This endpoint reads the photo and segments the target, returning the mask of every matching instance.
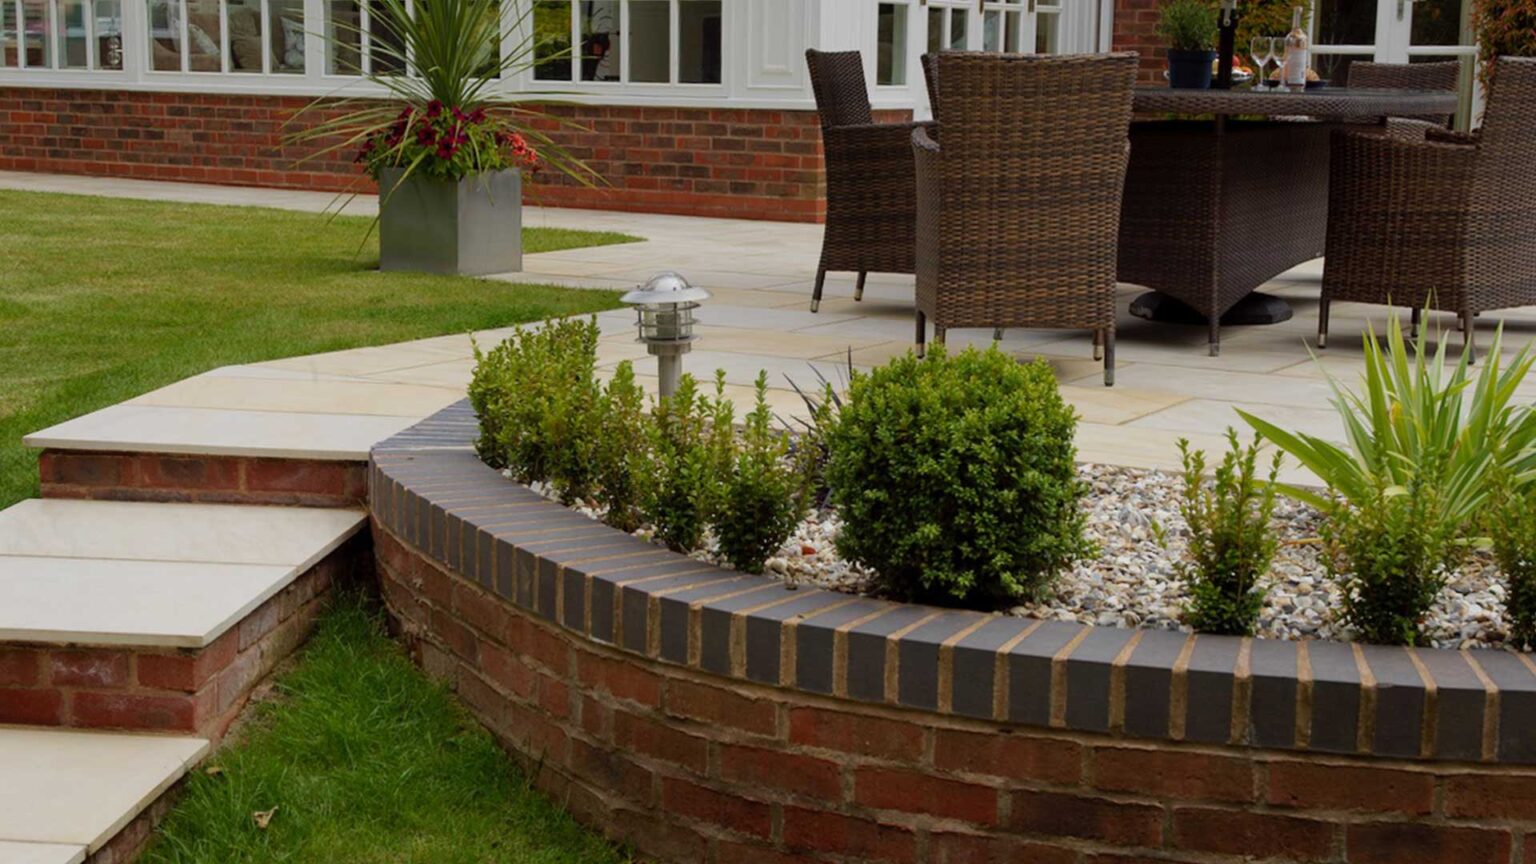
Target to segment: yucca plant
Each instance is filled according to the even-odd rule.
[[[1310,470],[1328,487],[1329,495],[1294,486],[1283,487],[1290,496],[1322,508],[1336,495],[1352,503],[1374,500],[1382,491],[1406,490],[1414,479],[1432,483],[1437,490],[1442,516],[1460,529],[1469,527],[1489,495],[1491,473],[1497,465],[1512,471],[1521,485],[1536,477],[1536,419],[1528,407],[1514,404],[1515,391],[1532,366],[1533,358],[1528,344],[1505,367],[1501,362],[1502,325],[1482,368],[1474,375],[1466,353],[1453,367],[1447,363],[1445,339],[1432,353],[1421,338],[1408,347],[1396,313],[1389,314],[1385,348],[1371,329],[1363,338],[1365,367],[1359,392],[1350,390],[1329,374],[1334,404],[1344,424],[1347,445],[1291,431],[1239,410],[1247,423]]]
[[[1328,376],[1348,443],[1344,445],[1285,429],[1244,412],[1239,412],[1254,429],[1313,472],[1328,488],[1322,493],[1287,484],[1283,491],[1326,512],[1324,562],[1344,592],[1343,617],[1369,641],[1416,644],[1421,639],[1419,628],[1452,566],[1485,526],[1482,515],[1500,477],[1517,487],[1531,485],[1536,449],[1536,419],[1529,407],[1514,404],[1515,391],[1533,364],[1529,345],[1506,366],[1501,365],[1502,326],[1481,369],[1474,375],[1466,352],[1454,366],[1448,364],[1444,339],[1432,353],[1421,338],[1409,348],[1395,313],[1389,315],[1385,349],[1372,329],[1364,337],[1365,368],[1358,393]]]
[[[531,3],[512,25],[523,36],[503,51],[501,0],[439,0],[409,4],[404,0],[371,0],[369,33],[370,71],[365,71],[355,57],[363,32],[356,26],[334,21],[335,34],[327,36],[346,72],[357,74],[386,91],[387,97],[320,98],[290,117],[285,144],[322,145],[299,161],[351,150],[375,180],[385,167],[403,168],[401,180],[417,172],[453,180],[512,167],[535,169],[545,164],[589,186],[597,176],[536,126],[567,125],[545,113],[498,97],[492,90],[496,82],[552,58],[546,46],[533,36]],[[310,123],[322,111],[325,118]]]

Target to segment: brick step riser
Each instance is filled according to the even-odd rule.
[[[306,640],[319,613],[337,583],[363,584],[371,578],[371,543],[364,533],[342,545],[205,647],[198,649],[141,648],[125,646],[0,642],[0,724],[165,732],[196,734],[217,740],[236,716],[254,686]]]
[[[366,462],[357,462],[230,456],[203,456],[45,449],[38,457],[42,498],[59,498],[163,502],[225,503],[326,507],[350,507],[359,505],[366,495]]]

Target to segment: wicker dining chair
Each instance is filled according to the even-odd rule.
[[[812,49],[805,52],[820,122],[825,160],[827,208],[822,249],[811,301],[811,312],[818,311],[827,271],[851,271],[857,273],[854,298],[861,301],[867,272],[912,273],[915,211],[914,173],[910,134],[924,123],[874,124],[860,55],[858,51],[823,52]]]
[[[1466,350],[1475,358],[1473,317],[1483,311],[1536,304],[1536,58],[1499,57],[1480,131],[1467,136],[1423,124],[1401,123],[1389,134],[1354,131],[1335,131],[1331,151],[1328,229],[1319,318],[1318,347],[1326,347],[1331,303],[1339,301],[1408,306],[1417,312],[1426,306],[1459,315]]]
[[[916,343],[920,354],[925,347],[927,319],[933,320],[935,342],[944,343],[946,329],[958,327],[1087,329],[1094,333],[1095,357],[1104,359],[1106,386],[1114,382],[1115,295],[1118,224],[1128,156],[1133,89],[1138,62],[1136,53],[1056,56],[981,53],[944,53],[934,59],[939,143],[923,128],[911,133],[917,171]]]
[[[1348,65],[1347,84],[1350,89],[1397,89],[1431,91],[1456,91],[1462,64],[1457,61],[1395,64],[1357,61]],[[1408,117],[1448,127],[1453,115],[1442,115],[1419,115]]]

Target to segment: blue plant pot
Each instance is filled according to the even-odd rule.
[[[1212,65],[1218,54],[1214,51],[1200,51],[1170,50],[1167,55],[1169,84],[1173,89],[1210,89],[1212,81]]]

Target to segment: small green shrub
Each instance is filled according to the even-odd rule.
[[[1505,611],[1508,622],[1508,644],[1520,650],[1536,647],[1536,494],[1528,492],[1506,491],[1500,495],[1491,520],[1491,536],[1494,556],[1503,577],[1506,589]]]
[[[761,573],[766,559],[777,551],[791,535],[804,509],[800,480],[785,459],[788,448],[787,436],[772,427],[772,415],[766,402],[767,374],[761,372],[756,383],[757,396],[754,410],[747,415],[713,528],[719,552],[739,571]]]
[[[632,363],[626,360],[620,363],[611,379],[603,389],[598,408],[600,434],[594,450],[595,499],[605,508],[604,522],[629,533],[640,527],[639,496],[639,473],[645,469],[645,454],[651,417],[647,411],[644,391],[636,382]]]
[[[1423,643],[1421,625],[1462,551],[1454,524],[1444,519],[1435,490],[1418,484],[1405,489],[1389,489],[1368,500],[1334,505],[1322,525],[1325,568],[1343,591],[1342,619],[1370,643],[1414,645]]]
[[[566,503],[589,496],[594,482],[594,454],[602,433],[597,409],[600,392],[595,376],[596,346],[599,332],[595,319],[570,319],[554,320],[535,330],[517,328],[512,337],[487,353],[475,346],[476,365],[468,392],[482,429],[475,446],[482,459],[495,468],[507,468],[520,483],[549,483]]]
[[[675,394],[657,402],[648,428],[648,456],[639,476],[641,518],[652,525],[658,538],[675,551],[686,553],[699,548],[720,500],[721,481],[731,462],[721,457],[732,435],[730,403],[723,398],[723,372],[717,378],[715,398],[701,394],[697,379],[685,374]],[[718,420],[724,415],[724,430]]]
[[[1274,510],[1281,453],[1275,452],[1266,484],[1259,481],[1256,474],[1259,445],[1258,435],[1245,447],[1240,444],[1236,431],[1228,429],[1229,448],[1208,484],[1205,477],[1206,459],[1204,451],[1190,451],[1188,440],[1179,440],[1184,484],[1180,510],[1190,530],[1186,558],[1179,566],[1179,573],[1189,587],[1190,601],[1186,609],[1187,620],[1197,631],[1233,635],[1252,635],[1266,594],[1259,581],[1266,575],[1279,544],[1269,525]]]
[[[910,354],[854,380],[829,440],[828,480],[843,523],[836,545],[841,556],[877,570],[884,589],[902,597],[991,608],[1036,595],[1057,572],[1091,549],[1082,534],[1084,519],[1078,502],[1085,491],[1074,467],[1076,415],[1060,396],[1051,368],[1041,361],[1024,366],[994,347],[982,352],[971,348],[951,358],[940,347],[921,360]]]
[[[1217,33],[1217,10],[1214,4],[1205,0],[1170,0],[1162,5],[1156,27],[1157,34],[1166,40],[1171,50],[1194,51],[1209,51],[1215,48]]]

